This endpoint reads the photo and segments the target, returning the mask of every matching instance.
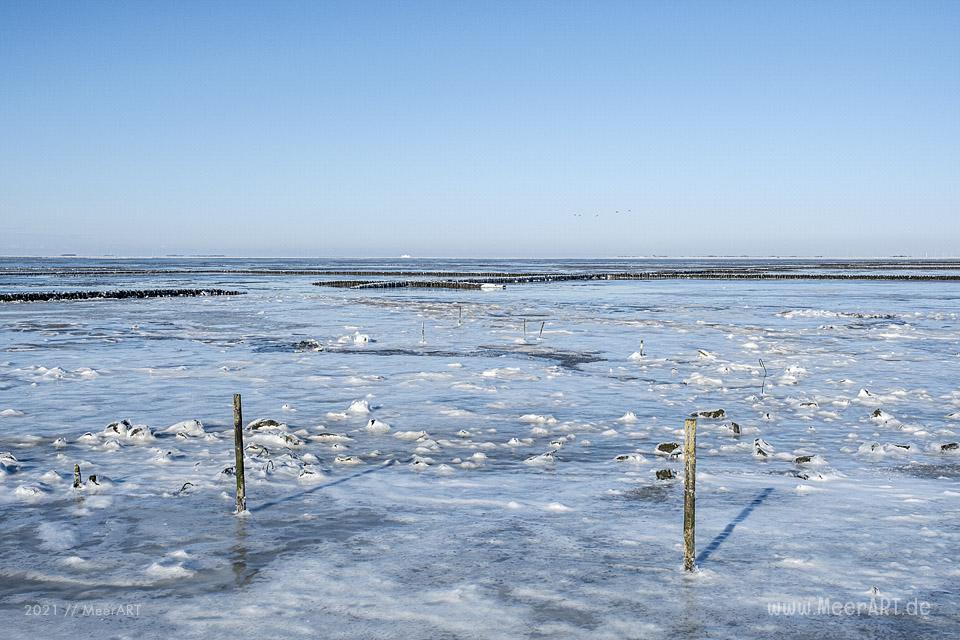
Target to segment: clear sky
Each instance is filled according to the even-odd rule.
[[[174,253],[312,256],[415,256],[830,255],[960,255],[960,1],[565,2],[238,2],[106,2],[5,0],[0,3],[0,254],[160,254]]]

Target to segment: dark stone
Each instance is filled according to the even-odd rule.
[[[257,430],[263,428],[270,428],[279,427],[280,423],[273,419],[266,418],[263,418],[252,421],[247,427],[251,430]]]
[[[294,349],[296,352],[315,351],[315,352],[324,351],[324,345],[316,340],[310,339],[306,340],[302,340],[294,345]]]
[[[808,455],[802,455],[804,456],[799,456],[794,459],[795,464],[806,464],[812,462],[812,456]]]
[[[726,415],[724,408],[711,411],[707,410],[695,412],[690,415],[694,418],[717,419],[723,419]]]
[[[951,451],[960,449],[960,443],[954,442],[953,443],[949,443],[941,445],[941,451],[945,452],[946,451]]]
[[[676,477],[672,469],[664,469],[662,470],[656,470],[656,476],[657,480],[667,480],[672,479]]]
[[[657,452],[669,454],[674,455],[679,455],[680,451],[679,452],[680,446],[678,443],[674,443],[661,443],[657,445],[656,450]]]

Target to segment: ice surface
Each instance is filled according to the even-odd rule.
[[[58,302],[0,307],[0,616],[10,637],[66,638],[161,637],[539,638],[950,637],[959,633],[960,446],[960,345],[956,283],[606,281],[509,287],[492,291],[320,289],[307,276],[169,276],[181,286],[221,286],[249,291],[244,297]],[[681,571],[682,456],[657,445],[682,443],[684,417],[710,411],[698,420],[698,573]],[[770,615],[767,606],[813,599],[868,603],[873,596],[930,602],[930,615]],[[234,481],[231,394],[243,395],[248,516],[232,516]],[[140,603],[138,617],[25,616],[24,605],[75,602]],[[538,341],[530,327],[541,320],[550,326]],[[73,488],[73,464],[80,464],[83,484]],[[30,286],[56,287],[37,276]],[[7,290],[25,283],[0,279]]]

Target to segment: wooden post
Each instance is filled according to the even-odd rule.
[[[695,567],[695,499],[696,465],[696,419],[687,419],[684,426],[685,434],[684,450],[685,472],[684,499],[684,520],[683,527],[684,549],[684,571],[693,571]]]
[[[242,415],[241,394],[234,394],[233,399],[234,423],[235,455],[236,495],[236,513],[240,514],[246,511],[246,502],[244,469],[243,426]]]
[[[421,343],[424,344],[426,343],[425,336],[425,321],[422,321],[421,330]]]
[[[524,317],[522,327],[523,339],[526,340],[527,326],[527,322],[525,318]]]
[[[538,339],[542,339],[542,334],[544,329],[545,323],[545,321],[542,321],[538,336]]]
[[[74,477],[73,488],[80,488],[82,484],[81,472],[79,464],[75,464],[74,471]]]
[[[462,305],[458,305],[458,327],[463,325],[462,324]]]

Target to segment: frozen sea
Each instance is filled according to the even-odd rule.
[[[255,275],[254,269],[592,270],[699,266],[697,261],[536,262],[162,259],[158,260],[0,259],[0,292],[199,287],[244,291],[244,296],[0,304],[0,453],[0,519],[0,620],[6,638],[132,638],[943,638],[960,636],[960,450],[947,446],[960,440],[960,282],[790,281],[601,281],[519,285],[492,291],[413,289],[357,290],[316,287],[317,275]],[[698,421],[697,572],[682,572],[682,480],[656,480],[655,471],[672,468],[682,478],[683,461],[657,453],[659,443],[682,442],[685,416],[721,408],[725,416]],[[232,394],[242,393],[245,422],[268,417],[281,425],[246,431],[247,516],[233,515]],[[13,273],[19,268],[116,267],[130,273]],[[74,464],[79,464],[86,484],[72,488]]]

